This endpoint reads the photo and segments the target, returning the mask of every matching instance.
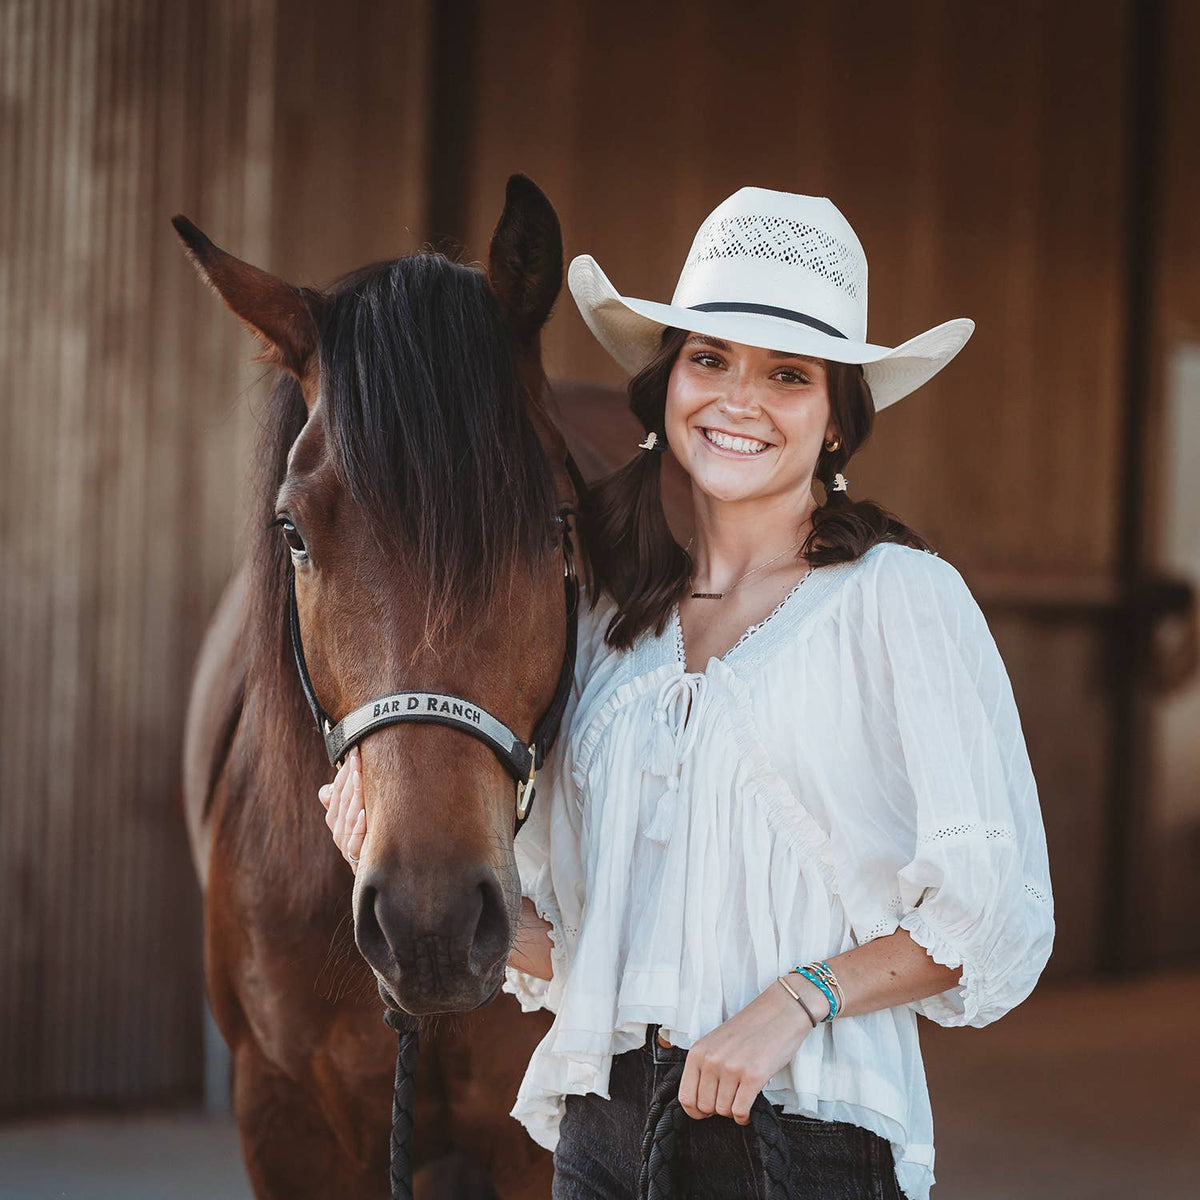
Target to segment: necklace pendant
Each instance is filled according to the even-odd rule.
[[[708,592],[693,592],[690,596],[694,599],[718,599],[723,598],[724,593]]]

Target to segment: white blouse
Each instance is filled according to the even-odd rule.
[[[932,553],[884,542],[851,563],[816,568],[721,658],[711,657],[703,672],[687,672],[677,607],[661,638],[647,630],[626,653],[607,648],[602,635],[616,606],[605,596],[592,614],[582,602],[577,676],[559,740],[542,771],[533,811],[515,844],[523,891],[552,926],[552,981],[508,969],[505,987],[528,1009],[545,1006],[557,1016],[530,1060],[512,1113],[545,1148],[555,1147],[566,1094],[594,1092],[607,1097],[611,1056],[642,1045],[648,1023],[659,1023],[672,1043],[688,1048],[798,964],[835,955],[902,927],[942,965],[963,967],[958,985],[933,998],[820,1024],[762,1092],[788,1112],[859,1124],[891,1142],[899,1185],[911,1200],[926,1200],[934,1178],[932,1116],[916,1027],[917,1012],[945,1026],[990,1024],[1028,997],[1050,956],[1054,926],[1046,844],[1038,798],[1009,680],[985,619],[956,568]]]

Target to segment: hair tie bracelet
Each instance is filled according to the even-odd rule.
[[[654,431],[649,432],[644,440],[638,444],[640,448],[657,452],[665,452],[668,448],[665,433],[661,435]]]
[[[823,992],[829,1004],[829,1012],[821,1023],[831,1021],[844,1006],[844,994],[839,982],[826,961],[818,961],[795,967],[795,972],[801,974]]]
[[[825,960],[807,963],[807,968],[817,974],[836,994],[837,1001],[836,1016],[845,1006],[845,999],[843,990],[832,969]]]

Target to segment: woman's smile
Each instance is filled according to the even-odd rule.
[[[707,497],[706,503],[746,505],[773,501],[785,494],[802,497],[810,493],[812,477],[824,440],[833,434],[825,363],[809,357],[732,342],[692,332],[684,339],[667,380],[663,428],[696,492]]]
[[[714,427],[700,426],[698,430],[708,448],[726,457],[743,458],[751,458],[760,456],[770,449],[774,448],[774,443],[742,435],[736,435]]]

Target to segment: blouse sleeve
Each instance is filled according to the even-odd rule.
[[[931,553],[899,547],[899,553],[880,557],[861,594],[864,650],[882,709],[894,719],[881,721],[890,768],[879,774],[888,781],[885,823],[899,831],[890,882],[899,925],[941,965],[963,968],[956,987],[907,1005],[941,1025],[983,1027],[1007,1013],[1030,994],[1050,956],[1055,928],[1045,835],[1037,793],[1009,678],[982,612],[956,569]]]
[[[603,596],[594,610],[590,609],[587,594],[581,588],[577,650],[574,679],[556,742],[537,776],[533,806],[513,845],[522,893],[532,901],[539,916],[550,923],[552,979],[547,981],[508,966],[503,989],[517,997],[524,1012],[544,1007],[556,1013],[566,981],[582,915],[585,892],[584,888],[582,811],[573,777],[571,726],[578,702],[597,656],[603,648],[603,635],[613,608]]]

